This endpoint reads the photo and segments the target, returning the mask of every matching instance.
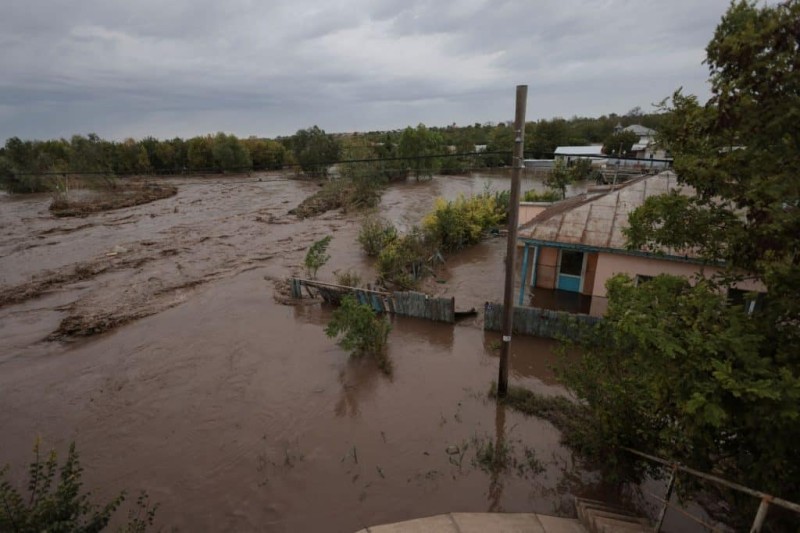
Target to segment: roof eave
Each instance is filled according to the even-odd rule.
[[[519,236],[517,241],[522,241],[524,244],[561,249],[589,252],[593,252],[608,253],[618,255],[625,255],[653,259],[657,259],[694,264],[713,266],[725,266],[724,262],[720,261],[709,263],[700,258],[643,251],[644,250],[633,250],[589,245],[577,243],[567,243],[555,241],[549,241],[527,237]]]

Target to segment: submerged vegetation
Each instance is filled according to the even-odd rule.
[[[27,494],[16,489],[8,479],[9,467],[0,468],[0,531],[27,532],[52,531],[77,532],[97,532],[106,528],[127,497],[124,491],[102,505],[93,502],[91,492],[83,492],[83,469],[80,464],[75,444],[71,443],[65,463],[59,467],[57,455],[53,449],[45,459],[42,455],[38,439],[34,445],[34,460],[28,468]],[[141,493],[135,503],[135,508],[128,512],[128,519],[119,530],[130,533],[144,532],[153,524],[158,505],[151,505],[147,493]]]
[[[363,224],[357,239],[368,256],[377,257],[376,266],[380,281],[401,290],[413,289],[423,277],[433,272],[433,267],[444,260],[443,253],[453,252],[477,243],[490,230],[504,223],[507,217],[508,205],[508,192],[491,193],[487,192],[469,197],[462,196],[449,202],[438,198],[434,208],[424,219],[421,227],[416,227],[405,234],[400,234],[390,222],[379,218],[368,218]]]
[[[390,374],[392,369],[391,362],[386,352],[387,341],[391,326],[387,318],[378,315],[370,305],[358,303],[353,295],[347,295],[342,298],[340,307],[333,311],[332,317],[325,330],[327,335],[332,338],[340,336],[339,344],[355,358],[372,357],[384,373]]]
[[[330,244],[332,237],[328,235],[319,240],[315,241],[309,248],[304,259],[304,265],[308,275],[311,279],[315,279],[319,269],[326,264],[330,257],[327,253],[327,249]]]
[[[430,272],[436,253],[435,243],[431,240],[430,236],[418,228],[414,228],[409,232],[394,239],[386,244],[378,254],[376,264],[380,281],[402,290],[407,290],[415,288],[420,279]]]
[[[497,193],[487,192],[469,197],[459,196],[456,200],[446,201],[440,198],[436,200],[434,210],[423,219],[423,227],[425,232],[441,251],[446,252],[457,251],[479,242],[485,232],[506,222],[508,210],[508,191]]]
[[[378,256],[382,250],[395,241],[398,237],[398,232],[392,223],[380,217],[370,217],[364,221],[359,232],[358,241],[366,255],[372,257]]]
[[[62,217],[83,216],[93,213],[138,205],[173,196],[177,193],[177,187],[153,183],[134,182],[121,184],[111,189],[96,191],[88,197],[84,195],[79,199],[73,198],[66,189],[62,189],[55,193],[49,209],[55,216]]]
[[[549,190],[541,192],[538,192],[534,190],[529,190],[524,193],[523,197],[523,201],[528,202],[550,202],[550,203],[558,201],[562,199],[562,195],[558,192],[554,190]]]

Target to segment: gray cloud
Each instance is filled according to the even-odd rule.
[[[513,115],[514,85],[529,84],[529,119],[620,112],[661,100],[679,86],[706,98],[704,48],[729,1],[582,0],[504,1],[352,0],[326,1],[187,0],[120,2],[115,1],[11,0],[0,19],[0,140],[13,136],[44,138],[94,131],[107,138],[188,136],[221,130],[243,135],[279,136],[316,123],[330,131],[385,129],[423,122],[434,125],[505,120]]]

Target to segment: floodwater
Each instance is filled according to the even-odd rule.
[[[486,394],[497,372],[496,334],[482,332],[479,319],[448,325],[395,317],[388,347],[395,373],[387,378],[368,360],[353,360],[323,332],[331,310],[319,304],[288,306],[274,300],[275,281],[299,272],[306,247],[326,234],[333,235],[330,263],[320,270],[320,279],[331,279],[335,270],[353,269],[368,282],[375,274],[355,241],[361,215],[331,213],[301,221],[286,214],[317,186],[271,173],[247,177],[167,180],[180,188],[177,196],[141,206],[74,219],[55,219],[47,213],[47,196],[0,197],[0,464],[13,464],[12,478],[21,481],[35,438],[65,454],[69,441],[76,441],[84,467],[86,486],[104,498],[124,488],[133,494],[144,489],[159,506],[157,525],[181,530],[294,531],[354,531],[364,526],[453,511],[502,511],[571,514],[570,494],[592,492],[593,475],[578,469],[551,424],[497,407]],[[503,240],[490,240],[450,259],[436,292],[455,295],[459,310],[502,298]],[[390,187],[379,211],[405,227],[416,224],[436,198],[507,187],[507,179],[472,175]],[[553,343],[539,339],[514,337],[510,381],[550,395],[565,393],[553,378]],[[482,469],[477,452],[498,444],[509,451],[510,464],[498,473]]]

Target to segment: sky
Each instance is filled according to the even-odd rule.
[[[316,125],[330,132],[386,130],[424,123],[432,127],[513,120],[515,85],[528,84],[527,119],[623,114],[638,105],[645,111],[680,87],[704,101],[709,96],[704,50],[729,2],[725,0],[220,0],[4,0],[0,24],[0,143],[12,135],[32,140],[95,133],[106,139],[187,137],[220,131],[245,136],[275,137]]]

